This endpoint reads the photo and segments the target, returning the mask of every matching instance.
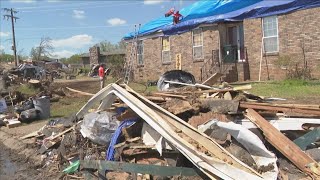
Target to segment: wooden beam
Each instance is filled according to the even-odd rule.
[[[320,110],[310,109],[293,108],[287,107],[280,107],[276,106],[264,105],[253,104],[246,102],[240,102],[240,103],[239,107],[242,108],[252,109],[261,110],[265,110],[281,112],[287,112],[298,113],[311,115],[320,115]]]
[[[178,95],[166,93],[152,93],[152,95],[157,96],[168,97],[177,98],[186,99],[187,97],[188,96]]]
[[[246,116],[258,127],[262,130],[265,136],[267,141],[270,143],[285,156],[295,165],[301,170],[306,173],[314,177],[316,177],[316,179],[320,178],[319,174],[319,170],[317,166],[317,162],[305,153],[295,144],[279,131],[274,127],[254,110],[252,109],[248,109],[247,112]],[[315,169],[313,165],[315,165]]]
[[[116,171],[123,172],[139,173],[146,174],[159,175],[163,177],[170,176],[198,176],[197,172],[192,168],[180,167],[165,166],[153,165],[140,164],[110,161],[90,160],[92,161],[86,160],[82,160],[84,161],[80,161],[81,167],[81,168],[90,169],[98,169],[101,174],[99,174],[104,176],[106,170]]]
[[[202,84],[205,85],[211,86],[217,82],[219,78],[220,78],[224,75],[220,73],[214,73],[214,74],[204,81]]]
[[[90,93],[77,90],[67,87],[65,88],[69,90],[72,92],[79,93],[79,94],[88,96],[92,96],[95,94]]]
[[[319,110],[320,112],[320,105],[312,104],[285,104],[273,103],[269,103],[253,102],[246,102],[246,104],[259,105],[271,106],[276,107],[280,107],[295,108],[311,110]]]

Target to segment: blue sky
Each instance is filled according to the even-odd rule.
[[[109,1],[105,0],[93,1],[53,0],[0,0],[0,8],[13,8],[20,12],[15,15],[20,18],[15,24],[17,51],[22,51],[22,54],[29,55],[31,48],[39,44],[41,37],[51,37],[54,48],[52,54],[56,57],[68,57],[76,53],[83,53],[88,52],[88,48],[96,43],[107,40],[113,43],[119,42],[124,35],[129,32],[134,30],[134,25],[139,23],[143,24],[149,21],[164,15],[171,7],[179,9],[196,1],[187,0],[163,0]],[[0,49],[4,49],[5,53],[13,54],[11,47],[12,43],[11,22],[1,17],[7,12],[1,11],[0,26]]]

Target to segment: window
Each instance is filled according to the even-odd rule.
[[[170,52],[170,42],[169,37],[162,37],[162,62],[165,63],[169,62],[171,61]]]
[[[278,41],[278,21],[277,16],[269,16],[271,17],[267,17],[263,18],[263,36],[264,52],[267,53],[279,52]]]
[[[200,29],[196,29],[192,31],[193,48],[193,59],[202,59],[203,57],[203,36],[202,29],[198,28]]]
[[[141,40],[137,42],[137,55],[138,65],[142,65],[144,64],[143,53],[144,50],[143,45],[143,41]]]

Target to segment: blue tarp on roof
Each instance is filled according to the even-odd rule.
[[[179,34],[188,31],[195,28],[201,24],[207,24],[230,21],[241,21],[248,18],[252,18],[263,17],[287,13],[298,10],[316,7],[320,7],[320,0],[208,0],[204,1],[199,1],[187,7],[180,10],[180,13],[185,17],[178,24],[174,25],[172,23],[172,17],[164,17],[156,19],[142,26],[139,32],[140,36],[151,34],[161,30],[164,35],[170,35]],[[125,35],[124,39],[130,39],[135,35],[132,33],[128,33],[130,34]]]

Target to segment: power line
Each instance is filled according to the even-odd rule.
[[[6,18],[8,21],[10,17],[11,18],[12,32],[13,43],[12,50],[14,51],[15,65],[16,66],[17,66],[19,62],[18,61],[16,51],[15,33],[14,28],[14,23],[15,23],[17,19],[20,19],[12,14],[15,14],[19,12],[17,11],[12,8],[8,9],[9,8],[4,8],[3,10],[8,13],[9,13],[11,14],[7,14],[3,15],[4,19]]]

